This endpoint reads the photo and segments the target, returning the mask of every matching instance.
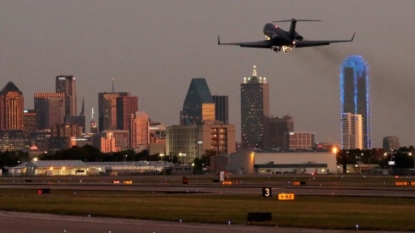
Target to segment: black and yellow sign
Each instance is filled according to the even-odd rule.
[[[270,187],[263,187],[262,190],[262,197],[272,197],[272,188]]]
[[[293,193],[279,193],[278,196],[278,200],[294,200],[295,198],[295,194]]]

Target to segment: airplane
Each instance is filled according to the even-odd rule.
[[[274,21],[272,23],[268,23],[264,26],[263,31],[265,35],[266,40],[251,42],[224,43],[221,43],[219,35],[218,37],[218,45],[236,45],[241,47],[256,48],[269,48],[276,52],[281,52],[279,51],[288,52],[294,48],[298,48],[320,46],[324,46],[333,43],[352,42],[354,38],[355,32],[350,40],[319,40],[315,41],[311,40],[302,40],[304,39],[300,34],[295,31],[297,21],[298,22],[318,22],[321,20],[314,20],[296,19],[292,18],[291,20],[284,20]],[[291,22],[289,31],[285,31],[273,23],[276,23],[277,22]]]

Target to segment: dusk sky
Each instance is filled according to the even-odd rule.
[[[340,143],[340,106],[339,79],[340,65],[348,55],[362,55],[369,65],[371,91],[372,141],[373,147],[381,147],[382,137],[391,135],[400,137],[401,145],[415,145],[415,110],[412,105],[415,98],[415,1],[365,0],[344,1],[322,0],[285,1],[267,0],[126,0],[121,1],[105,0],[0,0],[0,89],[9,81],[13,81],[25,96],[25,108],[33,108],[33,93],[38,92],[54,92],[56,75],[72,75],[76,76],[79,113],[82,98],[85,98],[88,125],[92,106],[98,112],[98,92],[111,91],[111,79],[115,78],[115,90],[128,92],[139,97],[139,110],[147,112],[152,120],[171,125],[179,123],[179,114],[192,78],[205,77],[213,95],[228,95],[230,103],[230,123],[236,125],[238,142],[240,138],[240,84],[245,76],[252,76],[252,66],[257,65],[258,76],[266,77],[270,87],[271,114],[280,117],[288,113],[293,116],[295,131],[316,131],[316,140]],[[221,42],[239,42],[263,40],[262,27],[268,22],[290,18],[307,19],[319,19],[323,22],[299,22],[296,29],[305,39],[314,40],[349,39],[356,31],[355,42],[334,44],[324,47],[295,49],[288,53],[276,53],[268,49],[255,49],[217,45],[217,35],[221,36]],[[280,28],[289,29],[289,23],[279,23]]]

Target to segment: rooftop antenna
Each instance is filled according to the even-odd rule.
[[[115,88],[114,79],[112,79],[112,93],[115,93]]]
[[[254,65],[253,68],[253,77],[256,77],[257,76],[256,65]]]
[[[92,108],[92,112],[91,117],[92,121],[94,118],[94,108]]]

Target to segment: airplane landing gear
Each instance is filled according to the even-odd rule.
[[[275,52],[280,52],[281,51],[280,46],[272,46],[271,49]]]

